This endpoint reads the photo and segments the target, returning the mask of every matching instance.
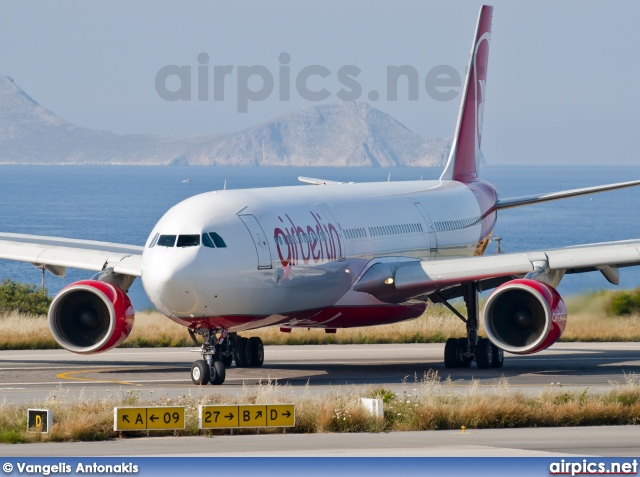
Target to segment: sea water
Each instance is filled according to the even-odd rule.
[[[0,166],[0,231],[104,241],[143,246],[152,227],[170,207],[193,195],[226,187],[230,189],[297,185],[299,175],[342,181],[369,182],[437,179],[442,170],[412,168],[392,169],[366,168],[216,167],[57,166]],[[494,235],[502,238],[502,252],[539,250],[587,243],[640,238],[640,221],[636,218],[640,205],[640,187],[500,211]],[[482,168],[481,177],[495,184],[503,198],[640,179],[640,167],[568,166],[507,166]],[[603,288],[613,288],[599,272],[565,276],[559,288],[560,294],[567,295]],[[0,280],[10,279],[40,285],[42,273],[31,264],[0,260]],[[70,283],[93,276],[93,272],[69,269],[64,279],[46,273],[46,287],[52,295]],[[621,269],[621,288],[634,288],[640,285],[640,267]],[[139,310],[152,306],[137,279],[129,292],[135,307]],[[487,254],[496,253],[496,242],[490,244]],[[300,185],[311,188],[320,186]]]

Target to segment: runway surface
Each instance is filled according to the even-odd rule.
[[[134,392],[144,397],[201,396],[211,393],[241,396],[255,388],[257,383],[270,380],[289,385],[286,392],[318,394],[345,389],[349,386],[375,385],[399,391],[412,389],[427,372],[437,372],[441,379],[450,377],[454,388],[464,391],[474,378],[482,391],[492,391],[496,385],[504,385],[503,375],[513,390],[535,394],[549,386],[593,392],[610,389],[612,381],[622,383],[635,374],[640,374],[640,343],[562,343],[534,356],[507,356],[502,370],[480,370],[476,368],[446,370],[442,362],[443,344],[284,346],[265,348],[265,366],[256,369],[231,367],[227,371],[227,380],[223,386],[193,386],[189,373],[191,363],[200,356],[188,349],[117,349],[100,355],[80,356],[61,350],[0,352],[0,397],[6,402],[38,405],[50,399],[65,400],[100,398]],[[640,426],[624,427],[480,430],[409,432],[378,434],[251,435],[239,436],[124,439],[97,443],[55,443],[0,446],[0,456],[131,455],[320,456],[525,456],[578,455],[631,456],[640,454]]]
[[[265,362],[263,368],[228,368],[226,382],[221,386],[196,386],[191,383],[189,371],[191,364],[200,355],[183,348],[116,349],[99,355],[78,355],[62,350],[26,351],[0,351],[0,400],[16,403],[39,403],[54,396],[65,399],[104,397],[109,393],[134,390],[146,396],[180,396],[191,393],[196,396],[202,393],[237,394],[268,380],[290,385],[290,392],[320,394],[348,385],[370,384],[396,390],[410,387],[428,371],[437,372],[440,378],[450,377],[454,385],[464,389],[474,378],[484,390],[498,384],[503,375],[511,388],[534,394],[551,385],[581,390],[589,386],[589,392],[609,389],[612,382],[622,383],[630,376],[640,373],[640,343],[561,343],[533,356],[506,355],[503,369],[480,370],[476,368],[446,370],[442,362],[443,344],[345,345],[270,346],[265,348]]]

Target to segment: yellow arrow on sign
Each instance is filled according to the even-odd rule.
[[[168,407],[130,407],[114,408],[114,431],[150,430],[185,429],[185,408],[177,406],[170,406]]]
[[[243,406],[239,406],[239,427],[267,427],[267,405],[245,405]]]
[[[238,406],[224,405],[214,405],[210,406],[199,406],[199,428],[204,429],[239,428],[238,413]]]
[[[251,427],[255,428],[266,427],[291,427],[295,426],[295,405],[291,404],[284,404],[282,405],[201,405],[199,408],[199,428],[204,429],[247,428]]]
[[[283,405],[267,405],[267,426],[272,427],[295,427],[295,404],[285,404]]]
[[[146,416],[147,412],[146,408],[114,408],[114,431],[129,430],[146,430]]]
[[[153,407],[147,408],[147,429],[185,429],[185,407],[170,406],[168,407]]]

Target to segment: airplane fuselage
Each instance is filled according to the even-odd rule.
[[[151,233],[143,253],[142,280],[145,290],[156,307],[174,320],[189,326],[236,331],[277,324],[287,327],[316,327],[333,328],[376,325],[415,318],[427,307],[422,301],[391,305],[380,301],[368,294],[351,290],[352,284],[373,264],[388,260],[423,260],[480,255],[486,248],[495,224],[497,195],[493,186],[483,181],[464,183],[456,181],[408,181],[216,191],[194,196],[176,205],[163,216]]]

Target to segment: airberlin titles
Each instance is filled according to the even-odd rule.
[[[323,221],[321,214],[310,211],[311,220],[310,224],[300,226],[295,224],[288,214],[284,214],[285,219],[278,217],[283,226],[274,228],[274,237],[280,261],[284,267],[292,265],[315,263],[315,264],[333,261],[343,258],[343,250],[341,238],[336,227],[330,222]]]

